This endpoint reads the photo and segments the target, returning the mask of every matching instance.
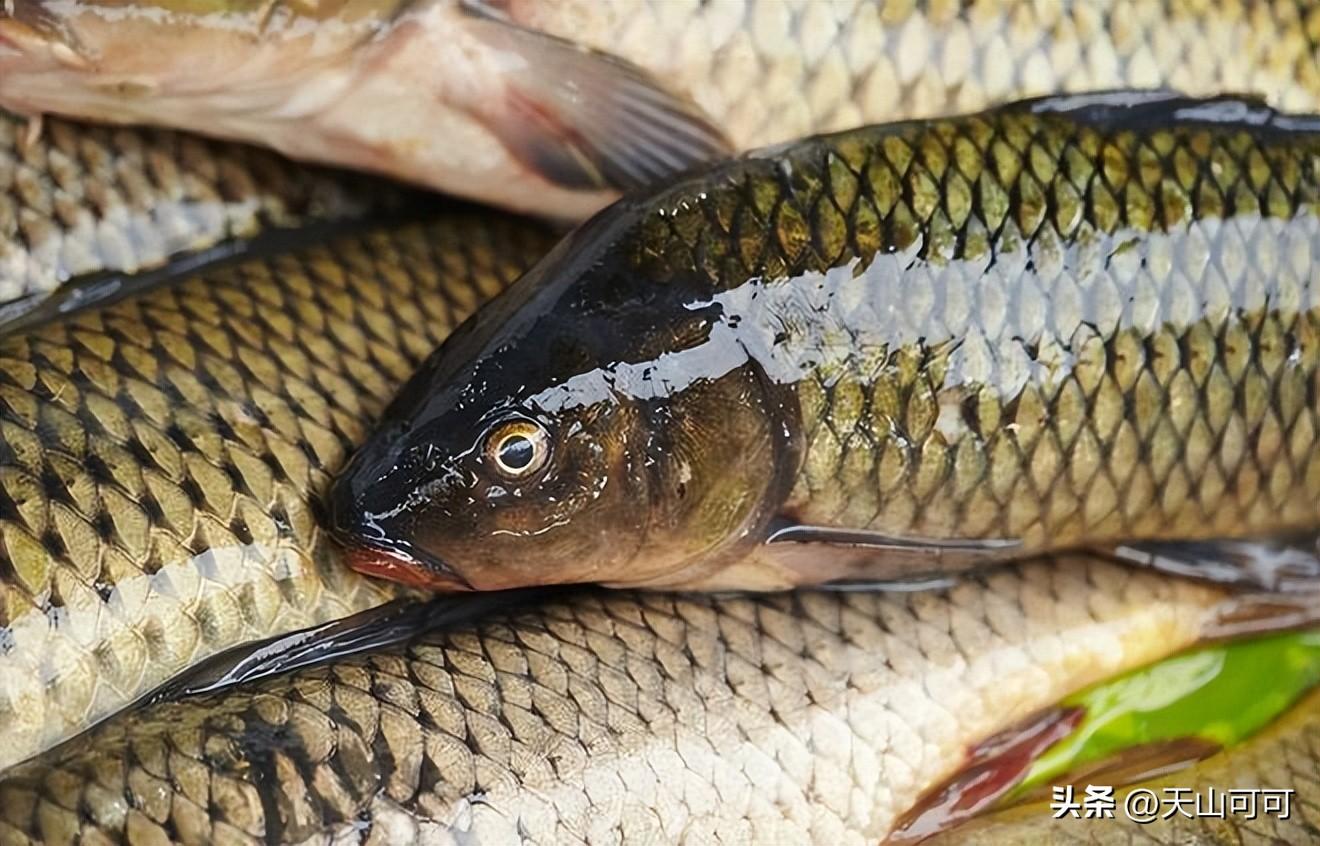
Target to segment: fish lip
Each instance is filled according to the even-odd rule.
[[[372,515],[361,508],[354,477],[351,472],[336,481],[329,494],[329,530],[344,549],[348,566],[360,573],[426,590],[444,592],[474,590],[473,585],[444,562],[429,555],[416,553],[408,543],[388,536]]]
[[[345,552],[348,566],[357,572],[422,589],[444,592],[475,589],[469,582],[445,562],[426,553],[414,551],[409,543],[389,536],[373,520],[346,522],[331,518],[330,534],[336,538]]]
[[[388,545],[369,542],[360,537],[352,537],[345,542],[347,563],[350,568],[359,573],[425,590],[440,592],[474,591],[473,585],[444,563],[429,556],[422,558]]]

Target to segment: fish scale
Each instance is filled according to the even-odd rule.
[[[886,124],[822,136],[729,162],[601,213],[508,292],[417,372],[336,484],[334,525],[367,552],[356,563],[431,586],[508,587],[556,581],[695,588],[773,588],[841,579],[906,580],[1054,549],[1111,549],[1126,560],[1279,588],[1320,572],[1312,536],[1320,526],[1320,449],[1315,448],[1320,367],[1320,123],[1233,96],[1204,100],[1163,93],[1111,92],[1024,101],[969,115]],[[532,471],[512,474],[490,450],[524,424],[542,438]],[[559,567],[524,567],[521,548],[564,549]],[[376,551],[406,563],[386,568]]]
[[[1166,655],[1195,642],[1225,608],[1223,590],[1082,558],[1012,567],[929,594],[790,592],[763,596],[585,592],[519,609],[501,609],[393,648],[117,715],[82,738],[0,775],[0,844],[124,842],[435,843],[800,842],[877,843],[920,795],[965,765],[968,747],[1080,687]]]
[[[873,123],[969,112],[1025,97],[1121,88],[1163,88],[1203,97],[1227,92],[1256,93],[1288,111],[1320,113],[1320,13],[1314,0],[1057,0],[1051,3],[992,0],[624,0],[510,0],[296,4],[277,8],[244,2],[210,6],[172,0],[63,4],[49,0],[20,0],[0,17],[9,44],[0,101],[23,114],[56,113],[117,122],[155,123],[264,144],[294,156],[383,172],[450,193],[562,218],[580,219],[634,188],[655,184],[731,150],[746,150]],[[201,52],[216,58],[202,69],[191,58]]]
[[[296,165],[266,151],[159,130],[91,127],[54,119],[45,122],[36,140],[27,139],[23,120],[0,112],[0,305],[27,298],[35,302],[72,278],[100,272],[134,273],[160,266],[177,254],[215,246],[226,239],[251,237],[272,226],[357,216],[373,208],[385,209],[403,193],[371,185],[368,180]]]
[[[733,220],[747,220],[764,234],[749,251],[746,231],[721,228],[719,201],[686,188],[662,197],[670,212],[639,221],[638,267],[661,279],[697,270],[719,291],[758,277],[811,288],[802,278],[863,256],[854,277],[822,292],[818,309],[794,299],[774,316],[823,362],[807,367],[799,388],[804,458],[788,507],[808,523],[866,528],[915,537],[1023,537],[1028,544],[1114,536],[1179,536],[1208,523],[1225,534],[1313,523],[1320,464],[1314,457],[1317,297],[1310,263],[1320,235],[1315,215],[1320,186],[1313,139],[1278,140],[1203,125],[1146,133],[1089,127],[1060,116],[992,115],[816,141],[786,155],[777,176],[768,165],[750,165],[717,190],[742,199]],[[848,297],[847,284],[865,286],[851,315],[827,302]],[[1177,260],[1191,252],[1204,257],[1199,267]]]
[[[399,593],[387,584],[360,578],[344,567],[318,527],[313,499],[398,385],[449,328],[550,245],[543,231],[507,218],[450,212],[431,224],[369,234],[217,269],[104,306],[75,313],[0,341],[0,643],[1,769],[81,730],[211,654],[248,641],[290,631],[380,604]]]
[[[1021,97],[1110,88],[1166,86],[1195,95],[1253,91],[1267,94],[1275,105],[1292,110],[1315,111],[1315,45],[1320,38],[1320,14],[1313,3],[1290,0],[1262,3],[1224,2],[1200,4],[1122,0],[1015,3],[991,0],[963,3],[911,0],[736,0],[708,3],[691,0],[634,0],[606,7],[583,0],[548,2],[505,0],[500,4],[516,22],[629,58],[686,92],[720,124],[740,148],[749,148],[890,119],[931,117],[975,109]]]

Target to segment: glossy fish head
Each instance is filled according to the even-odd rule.
[[[646,497],[645,476],[627,445],[637,436],[633,411],[622,404],[598,403],[573,413],[546,414],[505,393],[503,400],[478,409],[456,394],[438,415],[408,404],[360,451],[336,485],[332,497],[333,523],[351,545],[350,564],[363,572],[431,589],[492,589],[553,582],[590,581],[593,569],[610,570],[624,566],[635,552]]]
[[[712,325],[709,315],[658,301],[674,289],[634,278],[591,238],[584,246],[559,250],[456,332],[412,378],[386,414],[383,423],[352,460],[331,491],[332,524],[352,548],[352,566],[374,574],[432,588],[489,590],[550,583],[595,582],[616,585],[673,584],[758,534],[768,517],[769,490],[778,483],[775,458],[779,431],[759,380],[748,367],[728,366],[671,380],[673,391],[646,375],[654,362],[682,360],[683,351],[699,362]]]

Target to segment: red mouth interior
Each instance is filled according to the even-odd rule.
[[[430,591],[447,592],[466,590],[465,586],[455,579],[432,571],[410,558],[382,550],[359,546],[348,549],[347,562],[352,569],[367,575]]]

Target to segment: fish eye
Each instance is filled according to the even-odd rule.
[[[549,437],[544,427],[533,421],[518,419],[499,424],[488,434],[485,445],[485,455],[500,473],[506,477],[515,480],[524,478],[534,473],[544,465],[549,455]]]

